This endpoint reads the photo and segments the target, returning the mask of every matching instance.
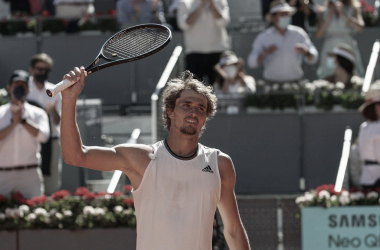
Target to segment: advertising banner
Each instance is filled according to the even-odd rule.
[[[380,206],[349,206],[347,207],[335,207],[331,208],[307,207],[301,209],[302,229],[302,250],[353,249],[361,250],[368,249],[380,249]]]

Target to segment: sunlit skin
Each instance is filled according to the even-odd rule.
[[[170,149],[176,149],[172,152],[185,157],[194,153],[197,147],[200,132],[205,124],[207,117],[207,98],[201,95],[192,90],[183,90],[181,93],[175,104],[174,110],[168,110],[168,115],[171,120],[171,124],[169,137],[167,139]]]

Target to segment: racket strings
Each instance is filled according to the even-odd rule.
[[[112,48],[116,51],[117,51],[119,56],[126,57],[135,57],[140,55],[141,54],[145,54],[148,50],[156,47],[154,43],[156,39],[150,35],[148,34],[142,34],[132,40],[125,39],[121,40],[114,44],[112,44]],[[161,44],[163,43],[158,43]]]
[[[122,33],[108,44],[104,47],[104,52],[109,53],[109,55],[104,55],[110,58],[116,56],[119,58],[124,59],[136,57],[143,55],[159,47],[167,41],[169,34],[167,31],[159,29],[139,29],[130,32]]]
[[[119,43],[117,49],[122,51],[123,55],[134,57],[147,53],[150,50],[152,50],[160,46],[166,41],[167,37],[157,36],[161,33],[154,33],[156,34],[148,33],[142,33],[144,34],[140,34],[133,39],[132,43],[131,44],[131,40],[124,40]],[[125,48],[129,48],[126,51]],[[164,39],[159,39],[160,37]],[[126,54],[124,53],[123,52],[127,52]]]

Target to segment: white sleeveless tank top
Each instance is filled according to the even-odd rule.
[[[220,198],[221,188],[221,183],[217,161],[217,150],[209,148],[199,144],[197,154],[194,158],[187,160],[180,158],[171,152],[165,141],[160,141],[153,145],[155,158],[149,164],[145,172],[140,186],[133,193],[137,223],[137,250],[212,250],[213,221],[217,205]]]

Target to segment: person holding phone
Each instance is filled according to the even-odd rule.
[[[0,195],[8,196],[13,192],[19,191],[27,198],[44,195],[44,188],[43,177],[40,168],[40,143],[44,143],[48,140],[50,131],[48,118],[45,111],[28,103],[26,99],[29,90],[28,86],[29,74],[23,70],[17,70],[13,72],[7,88],[10,98],[10,103],[0,106]]]
[[[320,62],[317,71],[317,75],[319,79],[323,79],[328,76],[334,74],[334,69],[328,61],[329,56],[328,53],[332,51],[339,43],[346,44],[354,50],[355,54],[355,72],[358,76],[363,77],[365,73],[359,49],[356,41],[352,35],[358,32],[362,32],[365,25],[361,14],[360,3],[356,0],[329,0],[325,2],[324,12],[319,13],[317,29],[315,35],[318,38],[323,38],[324,42],[322,48]]]
[[[185,68],[194,74],[199,78],[204,78],[210,86],[215,82],[216,74],[214,67],[218,62],[223,51],[230,49],[230,43],[227,30],[227,27],[230,22],[230,14],[228,0],[179,0],[176,13],[178,27],[183,31],[186,54],[185,59]]]
[[[301,28],[290,24],[292,15],[296,12],[296,9],[283,0],[272,1],[267,18],[273,25],[259,34],[253,43],[252,49],[248,57],[248,67],[255,68],[262,64],[264,67],[263,78],[268,82],[274,82],[278,83],[287,82],[293,82],[301,80],[303,76],[302,63],[304,61],[309,64],[313,64],[317,62],[318,58],[318,52],[305,31]]]

